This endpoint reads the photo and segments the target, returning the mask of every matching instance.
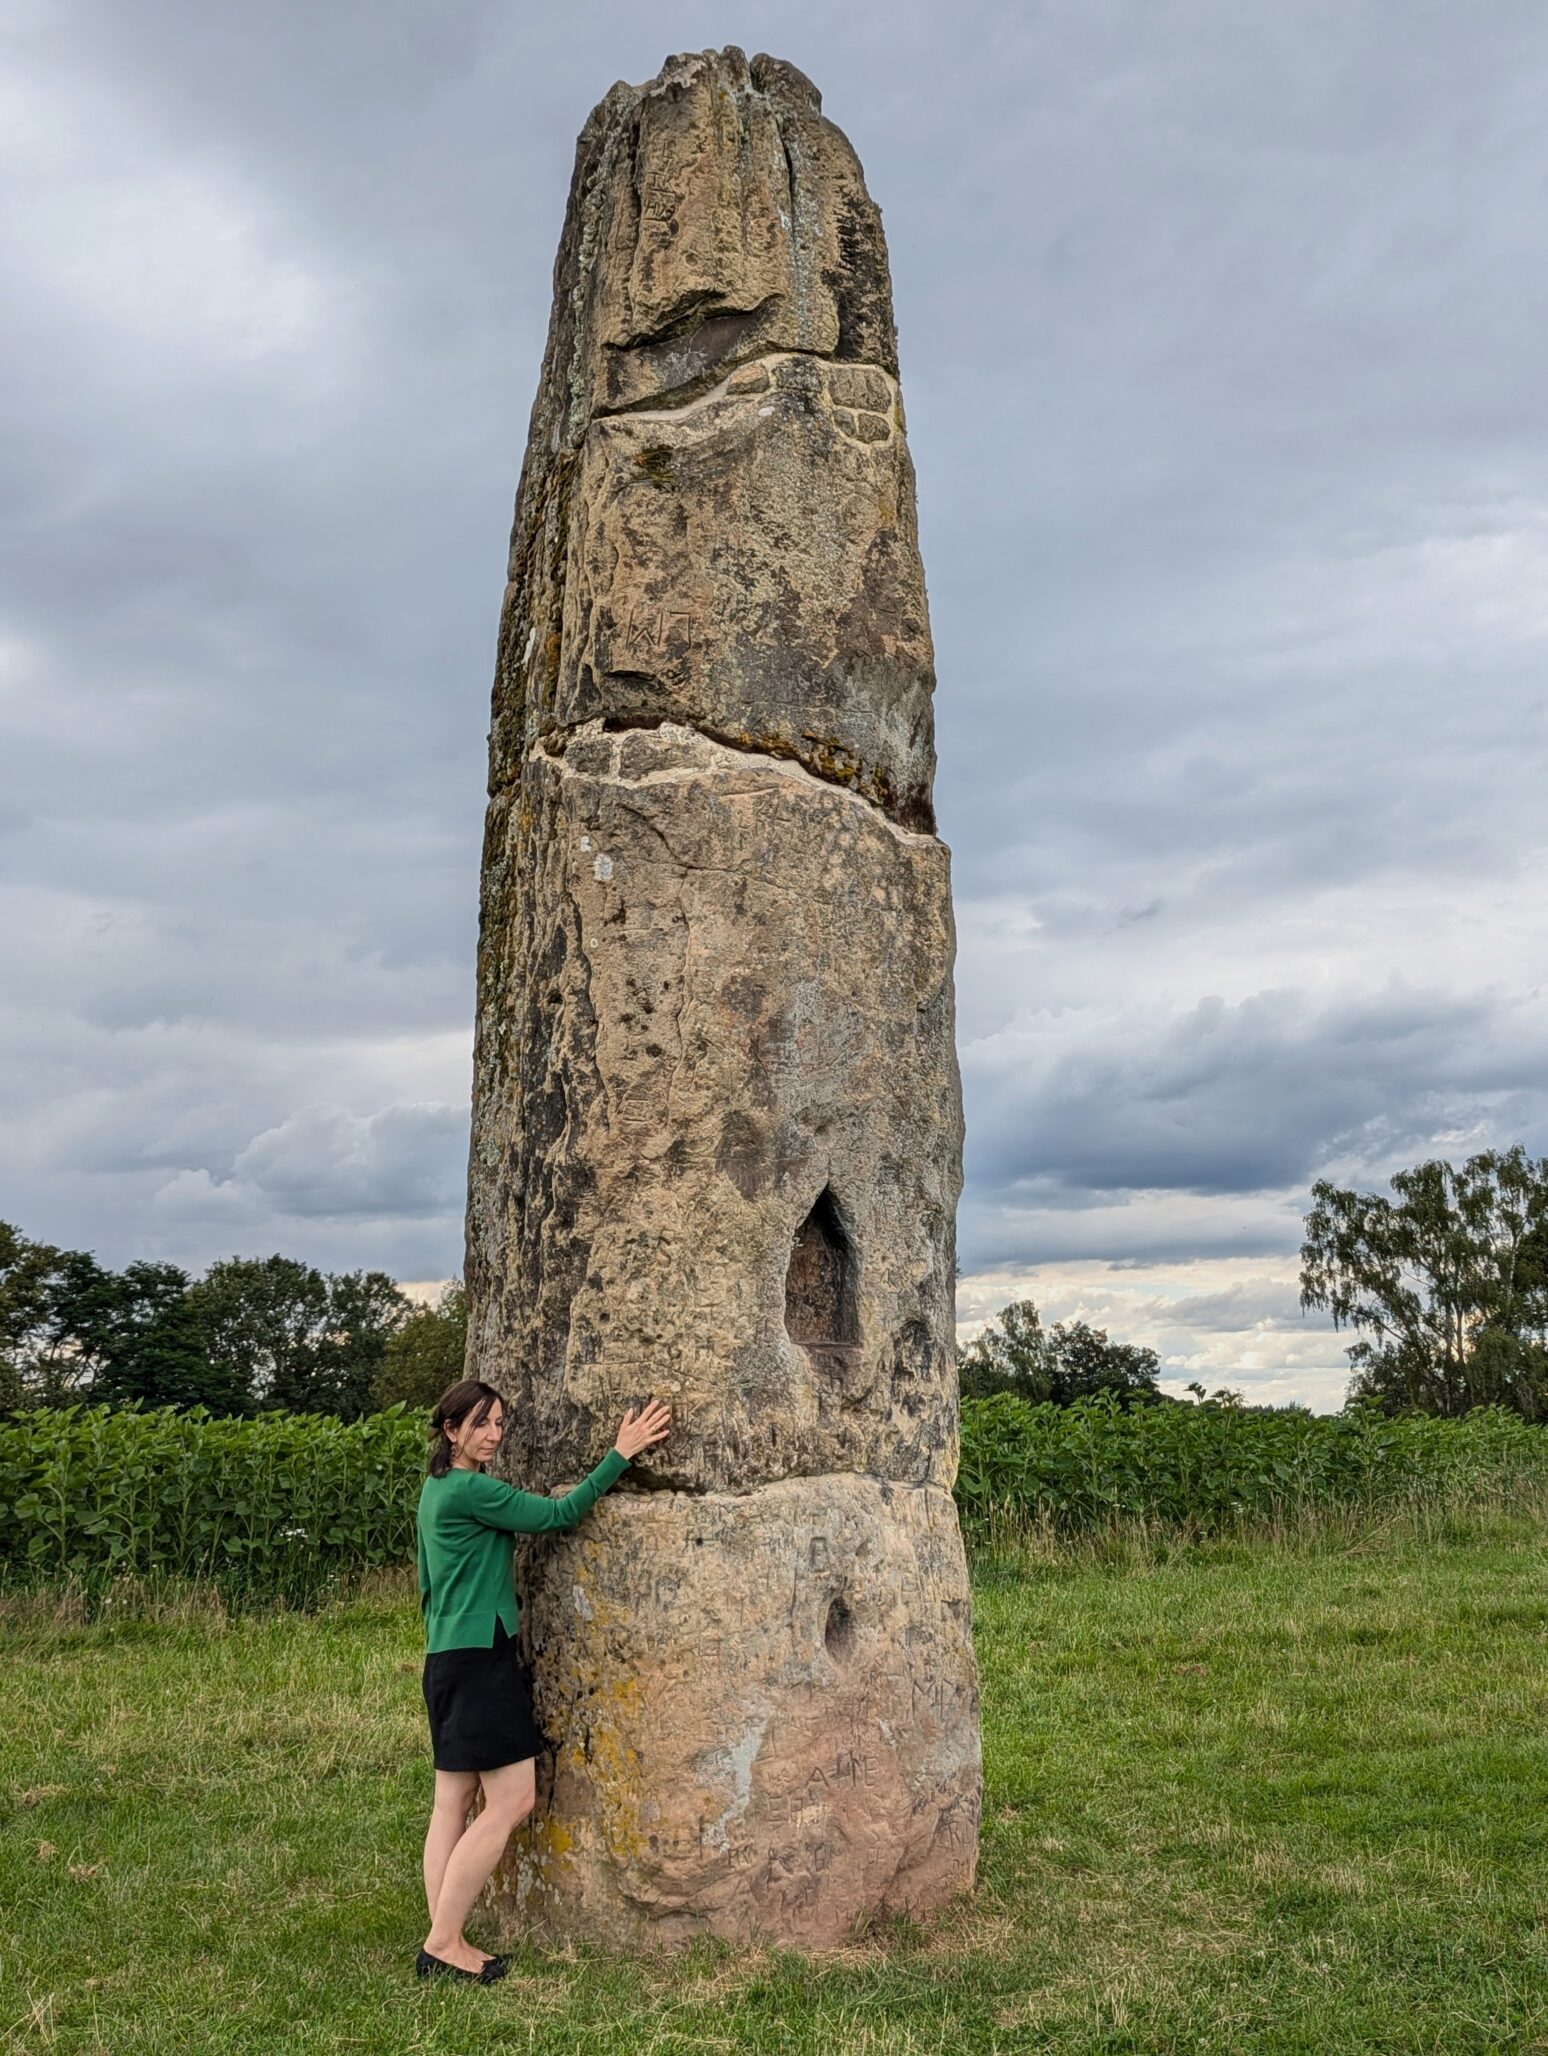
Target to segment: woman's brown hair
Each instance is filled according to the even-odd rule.
[[[432,1413],[430,1431],[434,1443],[429,1460],[429,1476],[443,1477],[451,1467],[453,1452],[447,1430],[452,1427],[459,1427],[471,1416],[470,1426],[480,1426],[487,1418],[494,1402],[503,1398],[497,1389],[481,1380],[463,1379],[447,1389],[436,1403]]]

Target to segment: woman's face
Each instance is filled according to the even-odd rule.
[[[460,1426],[453,1430],[451,1437],[458,1456],[466,1462],[480,1464],[489,1460],[498,1448],[503,1431],[503,1404],[497,1399],[491,1403],[487,1417],[477,1425],[473,1424],[478,1410],[475,1406]]]

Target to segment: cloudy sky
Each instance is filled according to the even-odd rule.
[[[647,79],[670,51],[733,42],[798,63],[858,148],[888,230],[938,663],[939,817],[954,854],[968,1163],[960,1226],[964,1333],[1016,1296],[1160,1349],[1167,1379],[1337,1405],[1345,1339],[1297,1311],[1296,1250],[1313,1177],[1375,1185],[1398,1164],[1519,1139],[1548,1150],[1544,751],[1548,683],[1547,14],[1538,0],[1083,0],[768,6],[487,0],[8,0],[0,78],[0,522],[0,1218],[112,1262],[283,1252],[430,1281],[460,1265],[485,729],[504,553],[577,128],[614,78]]]

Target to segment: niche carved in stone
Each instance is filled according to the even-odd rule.
[[[856,1253],[830,1186],[823,1189],[795,1236],[786,1278],[785,1323],[791,1340],[812,1351],[854,1348],[860,1342],[856,1297]]]

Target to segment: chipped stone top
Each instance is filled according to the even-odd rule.
[[[887,258],[879,217],[850,144],[820,112],[820,95],[795,67],[733,49],[673,57],[646,86],[615,85],[583,129],[555,277],[555,306],[518,499],[494,693],[490,789],[510,787],[528,754],[588,720],[685,722],[740,746],[790,758],[867,799],[907,828],[932,832],[934,665],[897,368]]]
[[[566,224],[556,268],[556,303],[544,375],[551,448],[578,444],[593,413],[680,400],[748,358],[782,347],[897,370],[890,284],[879,213],[865,189],[861,167],[843,134],[822,116],[820,94],[794,66],[731,48],[672,57],[645,86],[616,85],[589,118],[580,138]]]

